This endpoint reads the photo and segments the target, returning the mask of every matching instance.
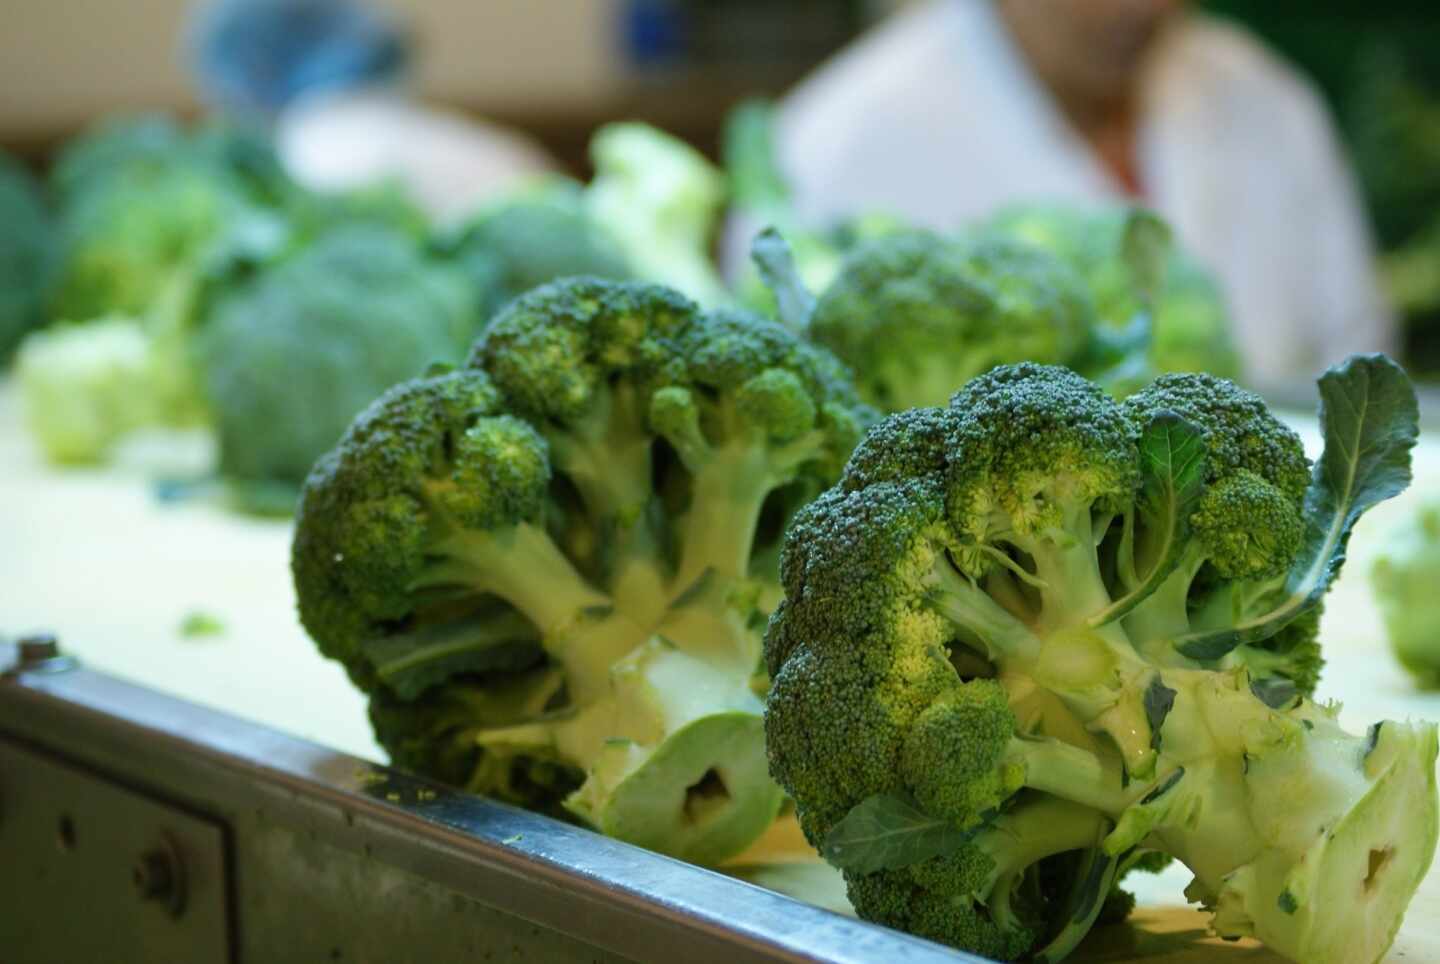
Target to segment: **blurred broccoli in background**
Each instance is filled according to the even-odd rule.
[[[941,403],[969,379],[997,365],[1022,361],[1068,364],[1077,360],[1088,343],[1095,313],[1081,279],[1065,265],[1037,248],[1009,241],[969,243],[930,232],[912,231],[863,244],[844,261],[835,282],[821,294],[810,322],[810,338],[829,349],[855,370],[863,398],[888,412]]]
[[[8,358],[22,337],[44,320],[43,308],[53,252],[53,226],[37,184],[18,162],[0,151],[0,363]]]
[[[1054,204],[1024,204],[1002,210],[978,227],[980,235],[1011,237],[1046,250],[1073,268],[1086,281],[1100,324],[1118,329],[1127,326],[1141,308],[1122,246],[1129,210],[1123,207],[1085,207]],[[1240,377],[1241,362],[1232,337],[1229,314],[1217,280],[1179,246],[1171,246],[1153,308],[1149,360],[1154,372],[1204,372],[1232,379]]]
[[[1440,598],[1435,591],[1440,584],[1440,501],[1432,500],[1419,507],[1392,530],[1385,543],[1385,549],[1371,567],[1371,581],[1392,649],[1400,662],[1419,684],[1428,689],[1440,688]]]
[[[711,246],[725,199],[725,178],[707,159],[687,143],[656,128],[642,123],[613,123],[598,129],[590,143],[590,157],[596,173],[587,189],[585,201],[592,217],[617,240],[637,278],[673,286],[708,307],[730,300],[712,259]]]
[[[103,461],[116,441],[133,430],[157,424],[163,418],[151,383],[159,374],[151,340],[141,323],[131,318],[113,317],[36,332],[24,340],[14,362],[27,424],[48,460],[64,464],[90,464]]]
[[[420,375],[433,363],[455,363],[479,327],[472,294],[460,271],[427,258],[419,244],[405,234],[369,224],[335,230],[229,294],[221,295],[198,338],[206,388],[218,434],[221,474],[244,485],[288,487],[293,495],[317,458],[337,441],[354,416],[392,384]]]
[[[730,212],[756,231],[773,227],[790,246],[798,277],[810,291],[822,291],[835,279],[847,254],[863,242],[905,231],[909,226],[896,217],[876,212],[856,215],[823,229],[802,225],[794,207],[790,187],[780,168],[774,142],[775,104],[762,98],[741,102],[727,117],[722,137],[722,150],[729,187]],[[737,298],[747,307],[774,316],[777,311],[775,297],[749,259],[732,279]]]
[[[589,276],[623,281],[632,275],[618,242],[588,214],[581,185],[565,179],[549,179],[539,186],[523,191],[479,213],[450,237],[439,242],[439,247],[457,260],[471,278],[483,313],[487,317],[514,297],[544,283],[570,276]]]

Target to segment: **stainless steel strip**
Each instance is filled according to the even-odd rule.
[[[574,955],[582,947],[641,961],[729,962],[818,960],[843,962],[944,961],[953,964],[980,960],[918,939],[844,917],[554,820],[461,793],[193,704],[80,667],[52,673],[32,670],[0,679],[0,735],[223,822],[230,828],[235,854],[237,959],[281,960],[257,955],[267,935],[254,933],[262,921],[269,930],[285,926],[288,910],[265,896],[267,886],[294,893],[294,901],[332,895],[309,906],[316,925],[344,927],[350,907],[330,905],[350,898],[357,907],[389,907],[371,891],[387,891],[399,902],[391,929],[402,927],[407,881],[451,892],[462,904],[489,908],[552,931],[556,939],[533,935],[545,961]],[[439,939],[427,950],[423,933],[405,936],[415,960],[443,960]],[[493,938],[498,922],[467,912],[450,914],[448,928],[463,927],[470,917]],[[436,894],[415,897],[417,912],[435,916]],[[0,668],[15,662],[15,649],[0,643]],[[333,888],[342,864],[345,889]],[[370,927],[382,940],[387,928]]]

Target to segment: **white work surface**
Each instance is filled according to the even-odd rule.
[[[154,463],[154,450],[127,453],[127,464],[112,469],[55,471],[44,465],[23,429],[14,387],[0,379],[0,636],[42,629],[57,633],[63,649],[99,669],[364,757],[383,759],[368,729],[363,699],[336,664],[322,660],[297,623],[288,565],[290,523],[251,519],[226,512],[208,500],[159,501],[150,472],[136,463]],[[1420,493],[1440,494],[1439,439],[1423,442],[1417,453],[1415,483],[1405,497],[1371,511],[1357,527],[1348,568],[1329,596],[1322,631],[1328,663],[1317,695],[1343,703],[1342,722],[1355,733],[1379,718],[1440,718],[1440,695],[1417,692],[1387,651],[1366,578],[1368,564],[1387,530]],[[1205,936],[1204,915],[1178,905],[1189,873],[1178,867],[1157,877],[1133,877],[1142,905],[1128,926],[1098,929],[1076,957],[1083,961],[1280,961],[1252,942],[1227,943]],[[1440,869],[1434,869],[1420,890],[1387,961],[1440,962]],[[791,826],[782,825],[752,857],[771,866],[744,876],[788,890],[787,881],[812,880],[818,871]],[[188,613],[212,614],[225,625],[219,634],[185,638],[179,628]],[[1293,420],[1314,455],[1319,443],[1312,418]],[[204,453],[191,446],[179,461],[204,462]]]

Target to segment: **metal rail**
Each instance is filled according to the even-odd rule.
[[[0,958],[8,964],[65,961],[145,962],[426,961],[536,960],[734,962],[761,961],[976,962],[980,959],[852,919],[550,819],[456,791],[75,665],[45,647],[0,645]]]

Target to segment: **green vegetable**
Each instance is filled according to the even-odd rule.
[[[1124,248],[1125,229],[1133,214],[1122,208],[1087,208],[1052,205],[1022,205],[1004,209],[975,229],[983,237],[1008,237],[1046,250],[1078,272],[1087,284],[1099,321],[1116,329],[1128,326],[1141,308],[1140,291]],[[1228,378],[1238,378],[1241,368],[1223,295],[1212,275],[1180,247],[1172,245],[1155,293],[1148,359],[1153,372],[1206,372]]]
[[[54,229],[36,183],[18,163],[0,151],[0,363],[7,359],[25,334],[44,321],[43,307],[53,259]]]
[[[1348,532],[1358,514],[1407,485],[1418,411],[1402,370],[1382,356],[1355,356],[1320,378],[1325,452],[1312,470],[1297,438],[1254,396],[1213,375],[1167,374],[1120,404],[1070,370],[1032,364],[1004,365],[967,383],[946,407],[911,409],[880,422],[856,448],[838,484],[800,512],[788,531],[781,567],[785,594],[766,633],[765,658],[772,680],[765,721],[772,773],[792,796],[806,836],[844,871],[859,915],[998,959],[1060,960],[1096,920],[1129,907],[1113,888],[1124,872],[1174,856],[1196,875],[1186,894],[1209,909],[1221,937],[1257,937],[1278,953],[1309,964],[1380,960],[1433,856],[1437,833],[1434,724],[1381,722],[1357,738],[1339,727],[1336,707],[1309,701],[1321,661],[1316,640],[1319,601],[1343,561]]]
[[[855,370],[862,395],[878,407],[891,411],[942,402],[969,379],[997,365],[1028,360],[1055,363],[1078,361],[1092,337],[1094,310],[1078,275],[1040,249],[1008,241],[964,242],[921,230],[886,236],[860,246],[846,258],[835,281],[820,296],[809,322],[809,338],[828,348]]]
[[[1371,572],[1372,583],[1391,647],[1400,662],[1422,687],[1430,689],[1440,688],[1440,597],[1436,594],[1440,583],[1440,503],[1431,500],[1410,513],[1387,537],[1384,550],[1373,564]]]
[[[698,151],[676,138],[648,125],[637,123],[613,123],[599,129],[590,143],[590,157],[596,173],[587,189],[585,201],[592,218],[619,244],[625,259],[637,277],[677,288],[706,306],[727,302],[727,292],[713,265],[710,250],[725,197],[725,178]]]
[[[369,696],[378,737],[398,764],[526,807],[566,813],[610,835],[703,864],[718,861],[748,846],[774,819],[782,798],[766,771],[761,722],[760,635],[777,591],[775,568],[780,533],[793,508],[832,480],[870,417],[835,360],[765,319],[728,312],[705,314],[679,293],[657,286],[573,278],[533,290],[510,303],[486,330],[464,369],[403,383],[368,408],[305,482],[292,561],[302,622],[325,654],[340,661]]]
[[[470,290],[458,271],[427,259],[417,244],[404,234],[369,226],[336,229],[287,260],[260,273],[254,281],[218,298],[212,315],[197,337],[206,388],[219,440],[220,470],[228,479],[249,484],[279,483],[297,489],[318,457],[334,445],[357,414],[388,387],[423,373],[431,364],[456,362],[479,325]]]
[[[185,638],[193,638],[217,636],[224,634],[226,627],[224,621],[211,613],[195,610],[186,614],[179,625],[179,634]]]
[[[504,201],[474,218],[443,246],[466,269],[481,299],[482,313],[486,318],[514,297],[547,282],[570,276],[589,276],[622,281],[632,274],[617,243],[588,213],[579,186],[562,180]]]
[[[15,371],[27,425],[48,460],[62,464],[89,464],[104,461],[117,440],[135,429],[164,423],[163,414],[152,384],[164,375],[155,353],[153,342],[143,326],[133,319],[117,317],[34,332],[23,341],[16,356]]]

